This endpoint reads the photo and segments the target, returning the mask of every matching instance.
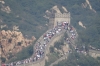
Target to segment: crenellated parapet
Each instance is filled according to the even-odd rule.
[[[55,18],[70,18],[70,12],[66,13],[55,13]]]

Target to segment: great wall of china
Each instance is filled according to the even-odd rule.
[[[45,52],[45,56],[37,61],[25,64],[19,65],[16,66],[45,66],[45,62],[46,58],[45,58],[48,53],[49,53],[49,49],[51,45],[52,45],[57,41],[63,36],[65,31],[62,31],[59,35],[55,35],[48,44],[48,46],[46,48]],[[57,23],[64,22],[64,21],[69,22],[70,25],[70,12],[66,12],[64,13],[56,13],[51,17],[49,19],[49,28],[44,34],[50,31],[50,29],[51,29],[56,26],[57,26]],[[89,54],[93,57],[98,56],[100,56],[100,52],[97,52],[90,50]],[[36,44],[42,39],[43,39],[43,35],[36,41],[35,45]],[[34,54],[33,52],[33,54],[32,57]],[[57,38],[59,39],[56,39]],[[57,40],[54,40],[55,39]],[[33,48],[33,50],[34,50],[34,49]]]
[[[48,44],[47,48],[46,46],[45,57],[46,55],[47,54],[49,53],[49,48],[51,45],[51,41],[53,45],[56,41],[57,41],[63,36],[65,31],[64,31],[59,34],[54,36]],[[17,65],[20,66],[45,66],[45,58],[44,56],[43,58],[37,61],[32,63],[28,63],[24,65]],[[55,40],[54,41],[55,38],[59,38]]]
[[[66,12],[66,13],[61,14],[63,13],[55,13],[54,16],[49,19],[49,24],[50,22],[51,26],[49,29],[53,28],[53,27],[57,26],[57,22],[60,22],[58,23],[65,21],[70,23],[70,12]],[[54,36],[48,44],[49,45],[45,48],[48,50],[45,50],[45,55],[46,57],[46,54],[50,53],[49,52],[49,48],[51,44],[51,41],[53,45],[56,41],[57,41],[63,36],[65,31],[62,32],[58,35],[60,36],[56,35]],[[17,65],[20,66],[45,66],[45,58],[44,56],[43,58],[35,62],[31,63],[24,64],[22,65]],[[41,40],[43,36],[43,34],[37,41],[35,44]],[[57,40],[53,40],[56,38],[59,38]],[[50,30],[48,30],[44,33],[46,33]],[[33,48],[33,50],[34,50],[34,49]]]
[[[65,12],[67,13],[55,13],[55,16],[54,14],[51,18],[50,16],[49,22],[51,26],[48,26],[51,28],[57,26],[57,21],[59,23],[64,21],[69,22],[70,25],[70,12]]]

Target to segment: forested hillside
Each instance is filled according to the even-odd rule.
[[[36,0],[4,0],[7,6],[9,6],[11,9],[11,13],[7,14],[4,12],[0,11],[0,17],[3,21],[4,22],[0,24],[7,24],[9,28],[5,29],[7,30],[8,29],[12,29],[10,28],[14,25],[18,25],[20,30],[26,35],[33,36],[31,35],[36,35],[34,36],[38,37],[46,30],[47,26],[44,24],[48,24],[48,20],[43,17],[45,14],[45,12],[46,10],[51,8],[52,6],[57,5],[60,7],[60,6],[64,6],[66,7],[69,12],[70,10],[71,16],[71,22],[77,29],[79,33],[81,39],[79,41],[84,44],[86,45],[88,44],[94,46],[98,48],[100,48],[100,39],[99,41],[100,37],[100,31],[99,27],[100,21],[100,4],[99,6],[100,0],[95,0],[97,1],[91,0],[89,0],[89,1],[93,8],[96,12],[96,13],[89,9],[89,7],[88,5],[85,9],[82,5],[82,3],[85,3],[85,0],[72,0],[68,1],[64,0],[59,1],[57,0],[51,0],[49,1],[45,0],[41,0],[43,1],[39,0],[38,1]],[[83,21],[82,22],[86,27],[86,29],[85,29],[81,28],[78,24],[79,21]],[[80,30],[82,29],[82,31]]]
[[[89,7],[88,5],[85,9],[82,5],[82,3],[84,3],[87,1],[83,0],[3,0],[5,1],[5,5],[10,7],[11,11],[10,13],[6,13],[2,11],[0,11],[0,18],[2,21],[1,23],[0,21],[0,25],[2,25],[7,24],[8,28],[6,28],[0,29],[1,30],[8,30],[8,29],[12,30],[13,25],[15,25],[19,26],[19,30],[25,35],[28,35],[30,37],[34,35],[37,39],[38,38],[48,29],[48,26],[45,24],[48,24],[48,20],[43,17],[45,15],[45,11],[51,8],[52,6],[57,5],[60,7],[63,6],[67,8],[67,9],[71,14],[71,24],[77,29],[79,36],[78,44],[89,46],[87,45],[91,45],[95,47],[100,49],[100,0],[89,0],[92,7],[96,12],[95,12],[89,8]],[[86,29],[81,27],[81,26],[78,25],[78,23],[79,21],[83,21],[82,22],[86,28]],[[0,7],[3,5],[0,3],[1,6]],[[32,46],[31,48],[33,48]],[[31,52],[30,54],[32,54]]]
[[[73,53],[71,53],[68,58],[67,60],[64,60],[53,66],[100,66],[100,61],[98,61],[98,60],[93,58],[89,56],[85,56],[81,54]]]

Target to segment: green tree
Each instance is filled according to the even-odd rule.
[[[54,47],[52,45],[50,48],[50,53],[53,53],[54,51]]]
[[[1,61],[5,63],[6,59],[3,57],[1,57]]]

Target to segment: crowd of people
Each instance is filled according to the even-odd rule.
[[[41,40],[37,41],[34,48],[34,54],[29,58],[24,60],[13,62],[6,64],[2,64],[2,66],[15,66],[23,64],[32,63],[33,63],[45,57],[45,51],[46,47],[49,43],[53,36],[58,35],[60,34],[58,33],[60,33],[64,30],[68,30],[71,34],[70,38],[71,38],[73,41],[75,37],[76,39],[75,35],[76,36],[75,32],[73,28],[69,23],[64,21],[65,22],[59,23],[57,23],[57,26],[56,26],[52,29],[48,31],[43,35]],[[70,42],[69,38],[66,38],[66,42],[67,40],[69,44]]]
[[[69,25],[67,30],[69,34],[69,37],[65,38],[65,41],[69,44],[71,44],[71,40],[74,40],[75,39],[77,35],[75,34],[77,34],[76,31],[73,26]]]

